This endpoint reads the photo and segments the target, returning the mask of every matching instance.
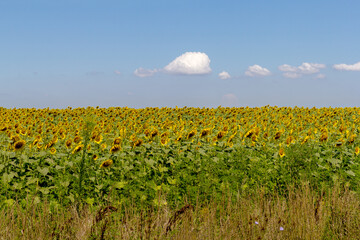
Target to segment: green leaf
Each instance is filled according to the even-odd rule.
[[[119,181],[121,182],[116,182],[114,185],[115,188],[118,189],[122,189],[126,186],[127,182],[125,181]]]
[[[355,176],[355,173],[353,171],[349,170],[347,170],[346,173],[351,176]]]
[[[49,168],[48,167],[42,168],[38,167],[37,170],[44,176],[46,176],[49,172]]]

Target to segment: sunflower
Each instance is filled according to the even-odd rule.
[[[56,152],[56,150],[53,146],[50,150],[51,155],[52,154],[55,154]]]
[[[66,148],[70,149],[68,148],[71,148],[72,142],[72,141],[73,140],[69,139],[65,142]]]
[[[114,139],[113,144],[115,145],[119,145],[121,143],[121,139],[122,138],[118,137]]]
[[[134,140],[132,144],[133,147],[137,147],[141,145],[143,142],[143,140],[141,139],[137,139],[139,140]]]
[[[104,142],[102,145],[101,143],[101,147],[103,150],[107,148],[107,146]]]
[[[169,141],[170,140],[166,137],[162,137],[164,138],[161,138],[160,142],[163,146],[167,144]]]
[[[277,140],[281,137],[281,131],[277,131],[275,134],[274,139]]]
[[[94,159],[92,160],[97,160],[99,156],[97,154],[93,154],[92,158]]]
[[[360,152],[360,148],[359,147],[355,147],[355,153],[357,156]]]
[[[196,131],[194,130],[193,130],[189,132],[187,136],[187,139],[189,139],[196,135]]]
[[[218,140],[222,139],[226,134],[226,132],[222,131],[218,132],[218,133],[216,137]]]
[[[81,144],[81,145],[76,146],[72,152],[73,154],[76,153],[80,152],[84,146],[84,145]]]
[[[200,134],[200,137],[205,137],[210,134],[210,130],[208,127],[207,129],[203,129]]]
[[[285,156],[285,152],[283,148],[280,148],[279,153],[279,155],[281,158]]]
[[[26,143],[24,140],[19,140],[13,144],[13,147],[15,151],[21,150],[25,147]]]
[[[116,144],[112,146],[110,150],[110,153],[115,153],[121,150],[121,146],[118,144]]]
[[[74,140],[73,140],[76,144],[80,143],[82,139],[81,136],[75,136]]]
[[[100,166],[100,168],[108,168],[113,164],[113,160],[109,159],[107,160],[102,162]]]

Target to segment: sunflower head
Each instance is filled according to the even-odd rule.
[[[115,145],[119,145],[121,143],[121,139],[122,138],[119,137],[115,138],[113,144]]]
[[[69,139],[65,142],[66,148],[71,148],[72,142],[72,141],[73,140]]]
[[[115,153],[121,150],[121,146],[118,144],[116,144],[112,146],[110,150],[110,153]]]
[[[358,155],[359,155],[360,151],[360,148],[359,147],[355,147],[355,154]]]
[[[187,138],[188,139],[189,139],[195,136],[196,135],[196,131],[195,130],[192,130],[188,133]]]
[[[141,139],[137,139],[139,140],[134,140],[132,144],[133,147],[137,147],[141,145],[143,142],[143,140]]]
[[[76,153],[80,152],[83,148],[84,147],[81,143],[81,145],[76,146],[73,151],[72,153],[74,153],[72,154]]]
[[[56,152],[56,150],[53,146],[50,150],[51,155],[52,154],[55,154]]]
[[[100,166],[100,168],[108,168],[113,164],[113,160],[109,159],[107,160],[102,162]]]
[[[19,140],[13,144],[13,147],[15,151],[17,151],[21,150],[25,147],[26,143],[24,140]]]
[[[279,153],[279,155],[281,158],[285,156],[285,152],[283,148],[280,148]]]

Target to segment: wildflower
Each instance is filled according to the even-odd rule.
[[[92,160],[97,160],[98,159],[98,155],[97,154],[93,154],[92,158],[94,159]]]
[[[108,168],[113,164],[113,160],[109,159],[110,160],[103,161],[100,166],[100,168]]]
[[[282,227],[280,227],[279,230],[282,231],[285,229]]]
[[[360,152],[360,148],[359,147],[355,147],[355,153],[357,156]]]

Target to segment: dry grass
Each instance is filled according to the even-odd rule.
[[[256,196],[240,197],[234,202],[225,197],[219,202],[213,201],[204,205],[194,204],[196,205],[186,204],[176,210],[172,210],[166,206],[158,209],[137,210],[136,206],[130,207],[113,206],[99,207],[90,209],[85,207],[79,212],[73,207],[52,212],[47,202],[33,207],[30,203],[28,209],[21,209],[15,204],[10,208],[1,210],[0,227],[0,239],[7,239],[327,239],[360,239],[360,198],[354,193],[347,190],[340,191],[337,187],[330,192],[316,193],[305,186],[302,190],[292,190],[287,198],[262,196],[260,190]]]

